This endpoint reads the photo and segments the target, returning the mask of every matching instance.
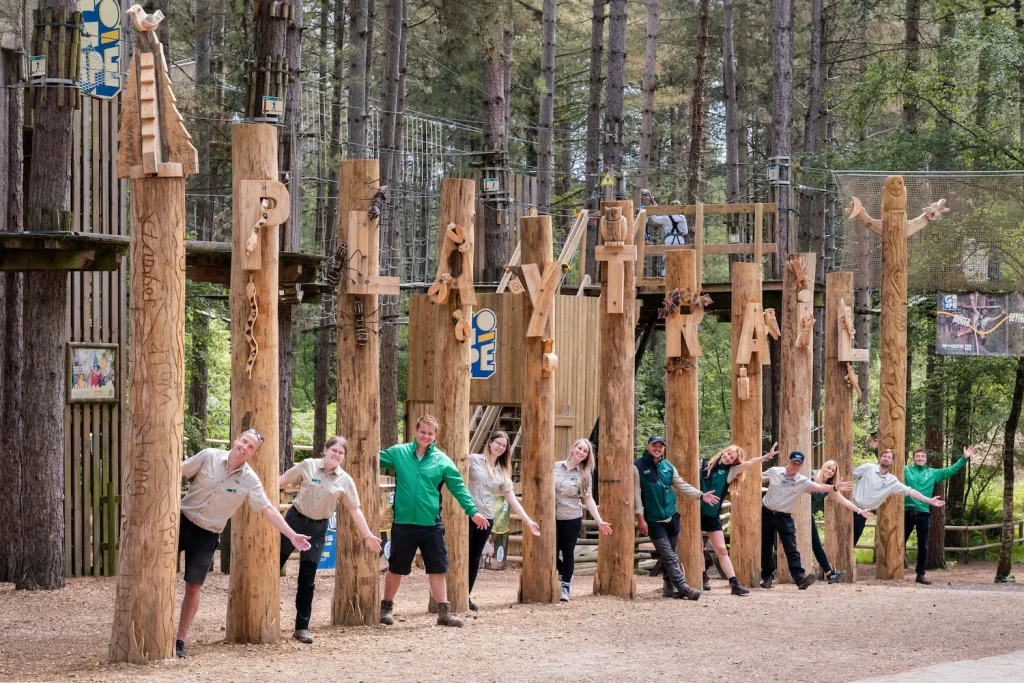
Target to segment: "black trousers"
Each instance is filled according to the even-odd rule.
[[[918,545],[916,565],[916,575],[923,576],[926,572],[926,567],[928,551],[928,540],[931,516],[931,512],[921,512],[910,509],[905,509],[905,544],[911,534],[916,528]]]
[[[582,527],[582,517],[574,519],[566,520],[556,520],[556,566],[562,582],[571,582],[573,576],[575,561],[574,552],[577,540]]]
[[[821,541],[817,526],[812,518],[812,550],[819,565],[825,573],[826,577],[833,571]]]
[[[311,616],[312,604],[315,588],[315,578],[324,543],[329,520],[314,520],[299,513],[293,506],[287,511],[285,518],[291,527],[299,533],[310,536],[311,549],[300,553],[300,557],[296,597],[295,601],[296,611],[295,630],[308,629]],[[283,567],[295,548],[288,538],[282,535],[280,547],[280,566]]]
[[[772,511],[762,505],[762,534],[761,571],[762,579],[766,579],[774,575],[776,569],[775,552],[775,538],[777,533],[782,545],[786,556],[791,577],[795,584],[805,579],[805,573],[801,565],[800,555],[797,546],[795,525],[791,514]]]
[[[853,517],[854,537],[854,546],[856,546],[860,539],[864,531],[867,520],[862,515],[854,513]]]
[[[493,519],[487,519],[488,525],[487,529],[481,530],[471,521],[469,525],[469,591],[471,595],[478,573],[482,554],[488,540],[493,524]]]

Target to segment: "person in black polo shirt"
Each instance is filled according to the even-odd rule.
[[[700,499],[710,504],[718,503],[718,497],[712,492],[702,493],[682,479],[674,466],[665,459],[666,443],[662,436],[654,435],[649,438],[644,455],[635,461],[633,473],[634,489],[634,506],[640,534],[649,535],[661,559],[664,569],[664,581],[663,596],[698,600],[701,592],[692,588],[687,583],[675,549],[680,531],[680,518],[676,503],[676,491],[691,499]]]

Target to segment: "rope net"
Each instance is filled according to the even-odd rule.
[[[913,219],[929,204],[944,198],[949,212],[908,239],[908,288],[915,292],[956,291],[1004,292],[1024,289],[1024,173],[835,171],[835,179],[844,207],[856,196],[872,217],[880,218],[880,203],[885,177],[896,174],[904,176],[908,200],[908,219]],[[855,287],[876,288],[880,287],[881,237],[857,222],[845,218],[837,227],[834,269],[855,271]]]

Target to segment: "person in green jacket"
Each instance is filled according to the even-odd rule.
[[[385,576],[380,622],[386,625],[394,624],[393,602],[404,576],[409,574],[417,549],[421,552],[432,596],[438,607],[437,625],[460,627],[464,623],[454,616],[447,597],[446,578],[448,563],[441,513],[440,489],[443,484],[479,529],[487,529],[488,522],[478,511],[458,469],[450,458],[434,446],[439,426],[434,416],[426,415],[417,419],[415,441],[405,444],[398,444],[379,453],[380,469],[393,469],[395,474],[394,519],[392,526],[388,569]]]
[[[973,453],[973,448],[964,448],[964,456],[951,466],[944,468],[932,468],[927,466],[927,452],[923,449],[917,449],[912,453],[913,464],[905,468],[904,473],[905,484],[924,496],[932,496],[935,486],[956,474],[966,465]],[[916,582],[925,585],[932,584],[925,578],[931,514],[929,505],[908,496],[904,498],[905,522],[905,543],[916,528],[918,544],[916,567]]]

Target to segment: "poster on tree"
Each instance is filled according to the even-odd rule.
[[[936,351],[942,355],[1015,356],[1024,355],[1024,293],[998,294],[974,293],[941,293],[937,294]]]

